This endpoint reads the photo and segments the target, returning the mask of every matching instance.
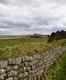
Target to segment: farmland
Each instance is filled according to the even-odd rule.
[[[49,38],[37,38],[23,37],[24,38],[20,37],[19,38],[15,38],[11,39],[13,38],[9,39],[11,38],[6,39],[4,38],[5,39],[1,38],[0,41],[0,59],[3,58],[16,57],[26,55],[31,55],[35,53],[42,53],[46,51],[50,45],[50,44],[47,43],[47,39]]]
[[[8,58],[12,57],[10,58],[15,57],[26,55],[31,55],[37,53],[41,53],[39,54],[43,53],[47,51],[49,47],[53,47],[64,46],[66,43],[66,39],[58,40],[57,42],[55,39],[52,43],[48,43],[48,37],[44,38],[37,38],[23,37],[16,37],[18,38],[14,37],[14,38],[9,37],[7,38],[0,38],[0,59],[3,58]]]
[[[66,59],[66,39],[57,40],[51,41],[53,42],[48,42],[48,37],[37,38],[25,37],[9,37],[5,38],[0,38],[0,68],[1,66],[3,70],[5,69],[3,68],[4,66],[7,71],[9,66],[10,67],[11,65],[10,71],[11,73],[11,68],[15,67],[13,66],[16,65],[14,66],[20,67],[20,71],[21,71],[21,69],[25,70],[22,72],[24,73],[19,72],[21,76],[22,73],[23,76],[23,73],[26,77],[26,73],[28,73],[28,74],[29,75],[29,71],[30,73],[31,71],[33,72],[32,75],[31,80],[34,76],[34,78],[38,79],[36,78],[40,78],[38,80],[46,78],[46,80],[65,80],[65,75],[66,75],[65,71],[66,67],[65,69],[66,65],[65,63]],[[5,78],[4,75],[5,74],[6,76],[10,74],[7,73],[6,75],[5,70],[3,75],[2,72],[0,76],[2,75],[4,79]],[[12,71],[14,72],[14,75],[11,76],[15,76],[15,74],[17,72],[18,72],[18,68],[17,71],[15,72],[16,71]],[[22,80],[22,78],[24,78],[22,75],[21,77],[23,77],[20,79]],[[28,75],[29,78],[29,79],[27,80],[31,79],[30,78],[31,77],[29,76]],[[24,68],[21,68],[20,65],[23,67]],[[20,61],[24,60],[23,61],[23,62]],[[38,64],[39,66],[39,67],[37,66]],[[43,72],[46,71],[46,73]],[[16,74],[16,75],[20,76],[17,74]],[[25,64],[24,66],[22,65]],[[26,68],[27,70],[24,69]],[[12,65],[13,63],[14,65]]]

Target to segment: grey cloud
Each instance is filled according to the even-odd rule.
[[[2,4],[7,4],[5,5],[9,4],[9,0],[0,0],[1,5]]]
[[[59,5],[65,5],[66,4],[66,0],[45,0],[50,3],[55,3]]]
[[[10,34],[8,35],[13,34],[29,34],[36,33],[47,34],[52,32],[53,31],[64,29],[66,30],[65,24],[66,22],[66,6],[64,5],[61,6],[61,4],[62,4],[66,3],[66,1],[65,0],[61,1],[63,0],[0,0],[0,11],[1,9],[0,16],[0,34]],[[65,17],[65,21],[64,19]],[[4,5],[5,4],[7,5]]]
[[[66,0],[0,0],[0,3],[4,4],[8,4],[21,5],[34,5],[36,7],[37,4],[38,6],[41,2],[44,3],[44,2],[51,3],[51,2],[61,4],[66,4]]]
[[[35,2],[37,5],[38,1],[39,0],[0,0],[0,3],[5,4],[18,5],[18,6],[29,5],[27,6],[31,5],[35,5]]]
[[[7,3],[7,0],[0,0],[0,3],[5,3],[3,4]]]
[[[18,34],[16,33],[20,34],[27,34],[31,33],[29,34],[36,33],[47,34],[53,32],[51,31],[63,30],[61,29],[66,29],[66,27],[63,26],[65,25],[59,25],[57,20],[56,19],[58,18],[50,18],[46,17],[48,18],[44,17],[46,18],[39,17],[35,17],[35,19],[34,17],[30,23],[30,21],[26,21],[28,22],[28,24],[24,22],[16,22],[18,23],[11,21],[2,21],[0,24],[0,28],[1,28],[5,29],[1,31],[1,35],[3,33],[4,34],[8,33],[10,36],[11,32],[13,34]],[[60,18],[57,19],[60,20]],[[24,33],[24,32],[25,32],[26,33]]]

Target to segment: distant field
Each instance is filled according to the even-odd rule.
[[[49,38],[34,38],[24,37],[22,38],[17,38],[9,39],[11,38],[7,39],[4,38],[3,40],[1,37],[0,42],[0,58],[5,58],[14,57],[21,56],[27,54],[27,55],[31,55],[35,53],[42,53],[46,51],[50,45],[47,43],[47,39]]]
[[[37,38],[23,37],[16,37],[18,38],[14,37],[13,38],[12,40],[9,36],[8,39],[4,39],[6,38],[2,39],[1,37],[0,42],[0,59],[3,58],[16,57],[26,55],[31,55],[36,53],[40,53],[40,54],[45,52],[45,50],[46,52],[48,48],[51,47],[63,46],[66,42],[66,39],[55,41],[51,42],[53,43],[48,43],[48,38]]]

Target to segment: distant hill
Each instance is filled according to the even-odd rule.
[[[48,36],[49,35],[44,35],[38,34],[34,34],[29,37],[34,38],[47,38]]]
[[[63,31],[59,31],[51,33],[51,35],[49,37],[48,42],[52,42],[54,40],[65,39],[66,37],[66,31],[62,30]]]

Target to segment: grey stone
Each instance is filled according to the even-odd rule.
[[[13,77],[8,77],[10,78],[6,79],[7,80],[14,80]]]
[[[3,68],[8,66],[8,61],[3,61],[5,60],[2,61],[1,59],[0,64],[0,68]]]
[[[25,56],[11,59],[11,58],[7,60],[1,60],[0,63],[0,80],[34,80],[37,75],[38,76],[43,75],[41,74],[47,72],[48,68],[56,61],[56,59],[63,55],[63,54],[66,50],[66,47],[61,48],[61,47],[58,48],[51,48],[45,53],[43,53],[39,55],[40,54],[35,54],[31,56]],[[34,79],[33,78],[34,76]]]

